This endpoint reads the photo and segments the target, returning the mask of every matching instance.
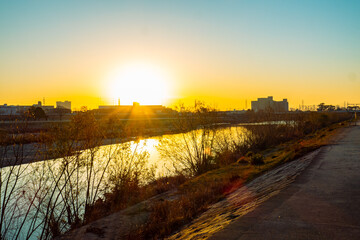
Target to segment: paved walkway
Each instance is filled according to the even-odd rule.
[[[210,239],[324,239],[360,239],[360,125],[345,130],[336,144],[325,147],[305,171],[288,187],[275,196],[264,203],[253,211],[243,216],[212,236]]]

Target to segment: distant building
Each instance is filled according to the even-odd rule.
[[[18,108],[18,107],[11,105],[3,104],[5,105],[0,105],[0,115],[7,115],[11,116],[13,115],[17,115],[19,109]]]
[[[48,114],[54,111],[54,106],[50,105],[42,105],[42,102],[40,101],[38,101],[38,104],[34,104],[31,106],[35,107],[39,107],[43,109],[46,114]]]
[[[274,101],[272,96],[267,97],[269,98],[258,98],[258,100],[256,101],[252,101],[251,103],[251,107],[254,112],[262,111],[281,112],[287,112],[289,107],[287,99],[283,99],[282,101]]]
[[[71,110],[71,101],[57,101],[56,104],[56,108],[59,109],[59,108]]]
[[[48,114],[54,111],[54,106],[48,106],[42,105],[41,101],[38,101],[38,103],[31,106],[29,105],[11,105],[3,104],[5,105],[0,105],[0,115],[5,116],[20,116],[22,115],[32,107],[41,107],[47,115]]]
[[[161,105],[140,105],[139,103],[135,102],[134,101],[133,105],[107,105],[99,106],[97,110],[93,110],[99,114],[103,115],[114,114],[123,115],[130,114],[141,115],[168,114],[173,112],[173,110],[169,108],[165,107]]]

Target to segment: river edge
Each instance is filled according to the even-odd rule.
[[[45,148],[41,147],[41,143],[33,143],[17,144],[2,146],[0,146],[0,151],[8,147],[10,150],[22,148],[21,153],[22,157],[19,161],[16,157],[14,151],[9,151],[11,155],[3,158],[0,166],[0,169],[6,167],[14,166],[33,163],[41,161],[52,160],[64,157],[63,155],[54,156],[50,156],[47,154],[42,154],[47,151]],[[96,147],[98,147],[110,145],[130,142],[140,140],[152,139],[153,138],[190,132],[191,130],[184,132],[180,132],[172,130],[166,129],[161,129],[157,133],[142,135],[144,136],[138,136],[118,138],[109,138],[103,139],[101,144]],[[272,124],[279,124],[276,122],[262,122],[258,123],[235,123],[237,124],[229,123],[217,123],[218,128],[241,127],[251,126],[255,125]],[[87,150],[85,148],[81,150]]]
[[[316,136],[320,142],[316,142],[315,148],[307,148],[312,151],[304,152],[303,156],[292,159],[288,159],[270,164],[268,167],[250,176],[247,180],[243,181],[244,185],[240,185],[233,191],[227,195],[225,199],[208,207],[208,209],[214,209],[220,206],[231,199],[238,202],[226,206],[245,206],[246,211],[250,211],[252,206],[257,206],[256,201],[260,204],[278,192],[289,184],[305,169],[321,150],[322,147],[327,145],[334,141],[344,125],[336,124],[338,126],[336,130],[328,128],[321,132]],[[127,234],[135,230],[137,226],[144,224],[150,214],[151,206],[160,201],[173,201],[179,198],[180,194],[179,190],[172,190],[139,203],[119,212],[117,212],[60,236],[58,239],[121,239],[126,238]],[[196,227],[192,227],[202,215],[214,216],[205,211],[199,218],[195,218],[190,224],[184,227],[174,235],[168,237],[171,239],[189,239],[194,234],[194,239],[206,238],[200,230],[203,226],[203,223],[198,223]],[[227,222],[238,217],[239,215],[228,213],[217,214],[223,220]],[[246,189],[254,189],[255,195],[246,193],[246,199],[236,200],[239,193],[244,194]],[[203,180],[196,178],[189,181],[179,188],[189,187]],[[282,175],[288,167],[297,171],[290,171],[288,175]],[[267,177],[272,181],[265,181],[267,185],[260,185],[265,182],[260,180]],[[225,226],[221,224],[213,229],[220,230]],[[211,176],[212,173],[207,173],[203,175]],[[251,204],[247,207],[243,204]],[[274,183],[279,183],[276,187]],[[296,143],[301,140],[297,139]],[[209,227],[212,228],[212,223]],[[219,171],[219,169],[213,171]]]
[[[42,154],[47,150],[40,146],[43,144],[36,142],[33,143],[17,144],[2,146],[0,146],[1,150],[7,148],[12,149],[10,150],[16,149],[23,148],[22,153],[22,158],[20,162],[17,162],[15,154],[13,156],[9,156],[3,159],[0,168],[19,165],[32,163],[42,161],[51,160],[64,157],[65,156],[50,156],[47,154]],[[145,136],[140,136],[117,138],[109,138],[103,139],[101,144],[96,146],[97,147],[130,142],[145,139],[149,139],[162,136],[183,133],[169,130],[162,130],[157,133],[144,135]],[[230,127],[234,124],[229,124],[228,127]],[[86,148],[81,149],[86,151]]]

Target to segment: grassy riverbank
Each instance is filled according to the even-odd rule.
[[[44,161],[34,164],[22,164],[27,162],[27,151],[23,144],[3,145],[0,149],[0,162],[3,166],[14,157],[19,165],[13,164],[4,169],[1,185],[2,201],[10,204],[0,206],[3,220],[9,216],[15,216],[4,222],[8,231],[3,233],[2,238],[11,238],[26,232],[41,239],[52,239],[66,232],[73,230],[150,198],[169,191],[177,195],[161,200],[148,200],[143,210],[148,218],[131,230],[135,238],[160,238],[166,236],[207,209],[209,205],[219,200],[247,181],[278,164],[290,160],[322,145],[321,138],[325,138],[328,133],[321,130],[335,123],[349,119],[351,115],[344,113],[312,113],[296,114],[297,119],[273,124],[227,128],[220,129],[214,118],[214,110],[202,107],[188,110],[172,122],[171,128],[180,134],[160,138],[157,148],[162,158],[175,167],[170,175],[160,178],[155,178],[155,168],[148,164],[149,153],[138,144],[126,143],[100,147],[110,132],[123,137],[134,134],[137,130],[133,128],[131,133],[126,133],[115,124],[111,124],[105,129],[93,116],[85,113],[75,116],[68,125],[53,129],[53,133],[44,137],[38,146],[38,160],[56,156],[60,157],[55,161]],[[20,201],[9,201],[17,198]],[[263,121],[270,120],[264,117]],[[21,223],[14,226],[15,222]]]
[[[347,126],[346,122],[333,124],[301,138],[292,140],[262,151],[239,158],[236,162],[224,167],[210,171],[206,173],[188,180],[179,186],[179,193],[180,197],[175,200],[165,200],[156,202],[152,207],[152,211],[147,221],[139,228],[137,232],[133,232],[129,237],[133,239],[138,239],[161,238],[167,236],[172,233],[207,209],[208,206],[222,199],[228,194],[234,191],[246,183],[265,172],[279,165],[296,159],[320,147],[328,144],[343,126]],[[256,163],[255,158],[261,158],[264,163]]]
[[[169,200],[153,201],[141,211],[147,212],[149,216],[145,222],[131,231],[129,238],[137,239],[160,238],[165,237],[207,209],[209,205],[218,201],[228,194],[260,174],[278,165],[296,158],[327,144],[328,138],[341,126],[340,122],[350,119],[351,115],[344,113],[309,113],[299,114],[297,121],[289,121],[282,124],[247,126],[238,132],[229,132],[219,136],[216,128],[212,123],[212,112],[207,109],[193,109],[192,114],[188,114],[173,124],[174,128],[183,133],[176,138],[166,139],[160,141],[159,149],[164,157],[168,158],[175,165],[181,166],[177,176],[158,179],[145,186],[140,186],[138,181],[123,182],[119,188],[107,193],[104,199],[100,199],[93,205],[89,206],[84,222],[88,223],[142,201],[165,191],[178,189],[176,197]],[[200,125],[204,127],[190,132],[184,130],[194,129]]]
[[[230,147],[232,143],[228,141],[223,142],[226,147],[222,149],[210,158],[209,165],[202,169],[208,169],[203,173],[199,174],[195,171],[185,171],[185,173],[193,172],[192,175],[181,174],[177,176],[159,179],[146,186],[129,185],[126,192],[113,192],[108,194],[106,199],[97,202],[94,206],[95,212],[90,211],[89,222],[149,198],[172,189],[172,196],[156,198],[136,207],[132,214],[146,216],[140,223],[130,223],[131,227],[121,233],[130,239],[156,239],[168,236],[208,209],[211,204],[217,202],[256,177],[277,166],[293,160],[329,143],[334,135],[343,127],[349,124],[343,119],[348,119],[348,116],[312,114],[299,124],[275,125],[266,125],[247,128],[249,132],[241,140]],[[194,144],[207,153],[209,152],[203,143],[187,141],[186,144]],[[86,232],[98,232],[97,228],[88,227]],[[206,131],[199,131],[200,135],[210,134]],[[225,137],[230,140],[230,135]],[[182,144],[176,140],[176,144]]]

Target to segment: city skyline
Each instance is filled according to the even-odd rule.
[[[290,108],[297,108],[301,105],[316,105],[322,102],[342,106],[346,103],[360,103],[360,73],[360,15],[360,3],[356,1],[245,1],[178,1],[174,2],[162,1],[102,1],[52,2],[18,1],[0,3],[0,29],[2,35],[0,45],[0,104],[19,105],[32,104],[45,96],[46,104],[55,105],[56,101],[71,100],[75,109],[85,105],[92,109],[100,105],[116,103],[119,97],[124,105],[136,101],[144,104],[162,104],[168,106],[181,100],[190,104],[196,99],[203,100],[222,109],[242,109],[258,98],[272,96],[276,99],[288,98]],[[144,99],[131,99],[135,97]]]

